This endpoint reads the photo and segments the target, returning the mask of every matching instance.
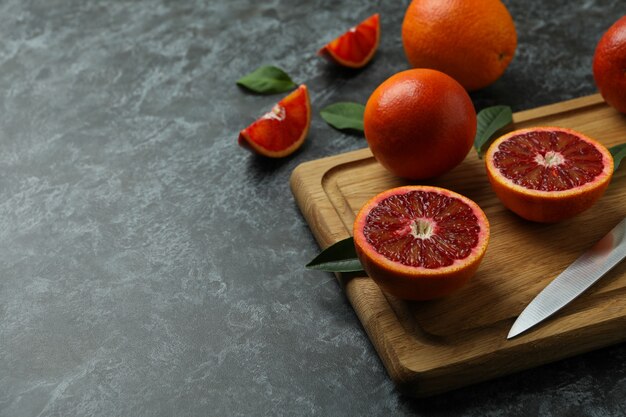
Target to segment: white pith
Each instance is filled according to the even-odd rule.
[[[546,167],[550,167],[557,166],[561,164],[565,161],[565,157],[559,152],[555,151],[549,151],[544,154],[546,155],[537,154],[535,158],[535,162],[539,165]]]
[[[429,239],[434,233],[435,228],[435,224],[433,220],[425,218],[420,218],[412,221],[410,225],[411,232],[410,233],[414,238],[419,239]]]
[[[286,116],[286,112],[284,107],[278,104],[276,104],[272,109],[272,110],[261,117],[261,119],[272,119],[280,121],[284,120]]]

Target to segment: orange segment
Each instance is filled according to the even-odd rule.
[[[490,146],[485,157],[488,177],[495,192],[505,206],[525,219],[540,222],[555,222],[572,217],[588,209],[602,196],[610,181],[613,171],[613,160],[608,150],[600,143],[578,132],[569,129],[553,127],[535,127],[515,131],[501,137]]]
[[[310,101],[307,88],[304,84],[277,103],[272,110],[261,117],[240,132],[238,139],[239,144],[261,155],[275,158],[284,157],[293,153],[302,145],[308,133],[311,117]]]
[[[380,31],[379,14],[374,14],[356,26],[352,28],[320,49],[318,54],[324,56],[341,65],[353,68],[360,68],[366,65],[373,57],[379,45]]]
[[[353,231],[356,251],[365,270],[372,279],[387,292],[402,299],[423,300],[445,296],[463,285],[475,274],[487,248],[489,237],[489,223],[484,213],[476,203],[461,195],[445,189],[429,186],[405,186],[388,190],[372,198],[357,214]]]

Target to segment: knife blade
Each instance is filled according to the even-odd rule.
[[[626,217],[611,230],[611,231],[571,264],[538,294],[525,308],[514,323],[506,339],[510,339],[526,331],[551,316],[584,292],[621,261],[626,255]]]

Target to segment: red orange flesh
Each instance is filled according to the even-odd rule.
[[[301,85],[293,92],[278,102],[271,111],[262,116],[246,128],[241,131],[238,138],[238,144],[262,155],[275,158],[284,157],[291,154],[301,146],[306,138],[310,126],[311,116],[310,101],[306,85]]]
[[[385,291],[400,298],[415,300],[425,300],[445,296],[465,284],[476,272],[487,248],[489,237],[489,224],[485,215],[478,205],[469,199],[452,191],[432,186],[405,186],[388,190],[376,196],[366,203],[357,215],[353,230],[356,252],[366,272]]]
[[[613,159],[609,152],[602,144],[574,130],[555,127],[535,127],[515,131],[507,134],[498,139],[490,146],[485,157],[488,177],[494,191],[505,206],[525,219],[540,222],[555,222],[572,217],[588,209],[602,196],[610,181],[613,171]]]
[[[374,14],[332,41],[327,44],[318,51],[319,55],[326,57],[340,65],[352,68],[360,68],[366,65],[373,57],[378,47],[380,38],[380,27],[379,14]]]

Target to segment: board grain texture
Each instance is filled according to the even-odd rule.
[[[415,396],[428,396],[564,358],[626,340],[626,262],[617,266],[585,294],[533,330],[512,340],[507,340],[506,336],[515,319],[529,302],[556,276],[626,215],[626,166],[617,171],[604,197],[589,210],[574,218],[557,224],[536,224],[523,220],[503,207],[489,186],[483,163],[473,149],[464,162],[450,172],[438,178],[420,183],[439,186],[456,191],[476,201],[486,213],[491,225],[490,244],[477,275],[461,290],[445,298],[424,302],[407,302],[383,293],[370,278],[361,274],[336,274],[348,298],[392,379],[403,393]],[[356,212],[367,200],[385,189],[406,184],[417,184],[393,176],[380,166],[367,148],[300,164],[291,175],[291,188],[299,207],[322,249],[350,235]],[[609,147],[626,141],[626,117],[606,105],[599,94],[514,113],[514,129],[535,126],[557,126],[575,129],[594,138]]]

